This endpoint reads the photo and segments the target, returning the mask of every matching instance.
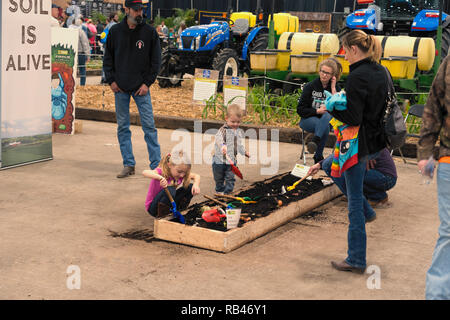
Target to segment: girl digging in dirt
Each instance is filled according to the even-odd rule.
[[[146,210],[151,215],[159,218],[170,214],[170,201],[164,190],[166,187],[172,196],[176,204],[178,211],[187,208],[193,196],[200,193],[200,175],[191,172],[191,163],[187,154],[182,151],[178,151],[171,154],[167,154],[161,161],[158,167],[153,170],[144,170],[143,175],[151,179],[150,184],[145,203]]]

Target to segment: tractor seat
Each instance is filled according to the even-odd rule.
[[[233,35],[240,35],[247,34],[249,30],[249,21],[246,19],[236,19],[236,20],[232,26],[231,25],[231,30],[233,33]]]

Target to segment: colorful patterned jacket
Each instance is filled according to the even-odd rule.
[[[443,61],[433,82],[424,110],[422,127],[420,133],[420,138],[418,144],[418,161],[427,159],[432,155],[434,146],[439,136],[440,138],[440,143],[439,158],[446,156],[450,156],[450,73],[450,56],[447,56]]]

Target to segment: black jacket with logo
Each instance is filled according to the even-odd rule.
[[[343,111],[334,110],[331,113],[335,118],[350,126],[360,126],[358,137],[358,156],[361,160],[363,156],[375,153],[386,147],[384,132],[381,123],[381,118],[385,109],[387,94],[387,77],[386,72],[383,66],[366,58],[350,65],[350,72],[346,80],[345,88],[347,100],[347,109]]]
[[[155,29],[147,24],[138,24],[134,30],[129,28],[125,17],[121,22],[111,27],[107,38],[103,62],[103,66],[106,82],[110,84],[115,81],[121,90],[129,93],[133,93],[139,89],[142,84],[149,86],[156,80],[161,64],[161,51],[159,37]]]
[[[301,118],[308,118],[314,116],[319,118],[323,115],[317,114],[316,110],[325,102],[326,98],[324,91],[326,90],[331,93],[331,80],[328,84],[327,88],[323,88],[322,81],[321,83],[320,78],[316,78],[316,79],[306,84],[303,89],[302,93],[298,101],[297,112]],[[336,89],[339,93],[340,87],[336,83]]]

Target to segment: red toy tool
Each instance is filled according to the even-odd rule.
[[[243,179],[243,176],[238,167],[234,165],[234,164],[231,160],[228,155],[226,157],[231,167],[232,172],[241,179]]]

